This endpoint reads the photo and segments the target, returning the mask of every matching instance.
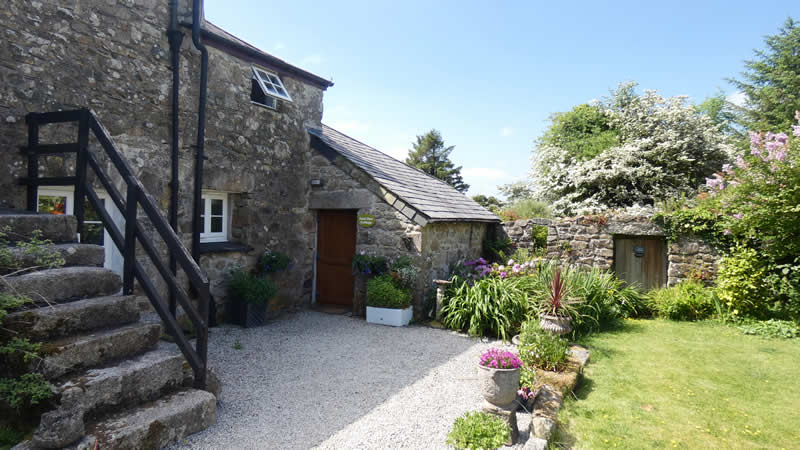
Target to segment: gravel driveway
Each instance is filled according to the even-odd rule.
[[[282,448],[444,448],[446,437],[455,419],[466,411],[479,409],[482,399],[477,387],[477,362],[480,351],[500,343],[481,342],[449,331],[420,326],[399,328],[368,324],[362,319],[307,311],[284,317],[260,328],[219,327],[210,330],[209,363],[219,374],[223,387],[216,425],[181,442],[178,448],[251,449]],[[521,437],[525,437],[530,419],[528,414],[518,413]]]

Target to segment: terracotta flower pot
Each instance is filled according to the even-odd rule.
[[[541,328],[553,334],[558,335],[569,334],[572,330],[572,325],[571,327],[572,318],[568,316],[545,314],[540,315],[540,324]]]
[[[519,388],[520,378],[520,369],[497,369],[479,365],[479,369],[478,378],[482,395],[490,403],[497,406],[505,406],[511,404],[515,399]]]

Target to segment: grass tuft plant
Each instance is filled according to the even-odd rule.
[[[465,331],[474,336],[495,336],[507,341],[515,334],[525,317],[527,310],[527,296],[521,288],[521,281],[525,278],[513,278],[505,279],[490,277],[477,280],[472,284],[458,277],[453,277],[453,283],[447,291],[447,301],[442,310],[443,324],[449,328]]]
[[[449,432],[446,444],[457,449],[496,449],[503,446],[508,440],[510,435],[510,431],[508,426],[501,418],[482,412],[468,412],[461,417],[457,418],[450,433]]]
[[[520,334],[520,341],[519,354],[524,363],[527,368],[531,369],[535,368],[550,371],[556,371],[560,370],[565,366],[567,359],[568,342],[564,339],[558,336],[554,336],[541,328],[537,320],[529,320],[523,324],[522,330]]]

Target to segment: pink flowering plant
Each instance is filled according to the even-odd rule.
[[[534,260],[522,262],[515,261],[514,259],[509,259],[505,264],[493,263],[489,263],[483,257],[478,259],[465,261],[461,270],[463,278],[475,280],[487,277],[495,277],[503,279],[511,278],[529,275],[535,273],[540,267],[541,261]]]
[[[718,279],[718,294],[731,313],[765,318],[770,317],[800,319],[800,111],[795,116],[798,123],[785,133],[749,132],[749,149],[722,167],[721,171],[708,178],[696,199],[669,213],[663,213],[656,217],[665,227],[671,240],[689,232],[699,235],[717,247],[724,256]]]
[[[521,368],[523,364],[516,353],[496,348],[491,348],[481,354],[480,361],[480,365],[486,367],[497,369],[517,369]]]

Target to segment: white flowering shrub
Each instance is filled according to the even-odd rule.
[[[535,196],[551,203],[552,209],[558,214],[566,215],[597,212],[602,210],[623,208],[635,205],[653,205],[656,201],[693,193],[710,176],[721,169],[722,165],[731,159],[733,147],[717,125],[691,105],[684,96],[665,98],[650,90],[641,95],[632,95],[634,84],[620,85],[612,98],[598,105],[619,134],[619,144],[604,150],[589,160],[580,160],[566,150],[541,139],[532,159],[532,188]]]

